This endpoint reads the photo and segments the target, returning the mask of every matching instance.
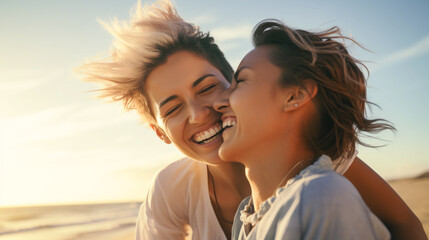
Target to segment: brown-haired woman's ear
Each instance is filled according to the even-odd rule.
[[[301,86],[297,86],[289,88],[288,89],[286,93],[286,95],[284,103],[284,111],[287,111],[292,110],[305,105],[307,103],[313,98],[317,95],[318,88],[316,83],[312,80],[304,80]]]

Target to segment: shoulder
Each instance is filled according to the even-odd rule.
[[[347,171],[354,161],[356,159],[358,152],[356,149],[355,151],[351,157],[349,158],[345,155],[337,159],[333,160],[333,162],[334,168],[336,172],[342,175]]]
[[[325,172],[304,177],[296,181],[279,194],[276,205],[283,206],[280,208],[285,208],[284,211],[290,211],[293,209],[300,211],[299,209],[304,210],[307,212],[312,210],[319,211],[327,210],[335,206],[336,209],[340,209],[342,204],[345,208],[346,207],[354,203],[364,203],[355,187],[347,180],[347,179],[333,171]]]
[[[152,182],[152,186],[150,192],[160,192],[175,194],[186,193],[187,188],[194,188],[196,184],[201,184],[201,180],[206,176],[206,168],[205,164],[198,162],[188,158],[182,158],[182,159],[175,161],[172,163],[159,170],[155,175]]]
[[[320,174],[316,174],[303,178],[299,184],[296,196],[295,218],[298,222],[297,225],[304,229],[307,236],[331,236],[326,239],[352,239],[358,237],[361,239],[377,239],[374,232],[379,232],[382,236],[389,236],[383,224],[374,216],[366,205],[355,187],[344,177],[332,171]]]
[[[309,204],[314,204],[318,205],[323,204],[347,201],[346,199],[351,199],[355,198],[360,201],[361,198],[358,192],[352,184],[344,177],[332,171],[320,174],[315,174],[311,176],[301,179],[300,194],[304,203]]]
[[[296,212],[301,220],[304,222],[312,221],[319,222],[320,218],[326,218],[338,220],[353,216],[357,218],[366,219],[370,211],[354,186],[344,177],[332,171],[313,175],[302,179],[297,189],[295,196],[295,202],[297,202]]]
[[[199,190],[204,186],[201,179],[204,174],[205,165],[187,158],[183,158],[172,163],[161,169],[155,174],[145,200],[140,210],[139,218],[153,219],[150,221],[172,221],[174,224],[183,222],[187,217],[187,213],[191,199],[199,199],[199,194],[204,191]]]
[[[189,222],[188,210],[190,210],[189,199],[198,198],[198,190],[190,191],[190,187],[195,188],[203,185],[194,180],[204,173],[205,168],[202,164],[187,158],[183,158],[174,162],[159,170],[155,175],[152,181],[152,184],[147,194],[147,196],[140,209],[137,221],[137,239],[183,239],[187,231],[186,226]]]

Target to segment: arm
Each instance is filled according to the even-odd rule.
[[[184,239],[187,234],[187,229],[180,210],[183,210],[175,204],[181,201],[174,201],[175,198],[168,193],[173,192],[174,196],[174,191],[170,191],[165,188],[164,184],[172,181],[165,176],[165,174],[161,174],[157,175],[147,196],[140,209],[137,221],[136,230],[136,240],[153,239],[158,239],[162,240],[167,239]],[[180,199],[182,196],[175,196]]]
[[[179,226],[172,221],[172,219],[165,215],[157,213],[157,211],[153,211],[148,205],[146,201],[142,205],[137,219],[136,230],[136,240],[153,239],[185,239],[186,234],[186,230],[184,226],[182,227]]]
[[[359,192],[365,202],[374,214],[384,223],[391,233],[392,239],[427,239],[421,223],[417,217],[395,191],[391,188],[389,184],[385,181],[374,171],[360,159],[356,158],[350,167],[345,173],[344,176],[352,182]]]

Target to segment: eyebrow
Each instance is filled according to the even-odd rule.
[[[243,69],[247,69],[250,67],[244,66],[242,67],[238,70],[236,71],[234,75],[234,78],[236,81],[240,73]]]
[[[215,75],[211,74],[207,74],[205,75],[204,75],[195,80],[192,84],[192,88],[194,88],[205,79],[208,77],[213,76]],[[159,106],[160,108],[167,103],[179,97],[177,95],[173,95],[160,102]]]
[[[205,75],[204,75],[194,81],[192,85],[192,88],[194,88],[201,82],[206,78],[210,76],[215,76],[212,74],[207,74]]]
[[[160,107],[160,108],[164,105],[170,101],[174,100],[175,99],[179,97],[177,95],[173,95],[171,96],[166,99],[162,101],[161,100]]]

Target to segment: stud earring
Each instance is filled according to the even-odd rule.
[[[299,105],[296,103],[295,102],[294,107],[297,107]]]

